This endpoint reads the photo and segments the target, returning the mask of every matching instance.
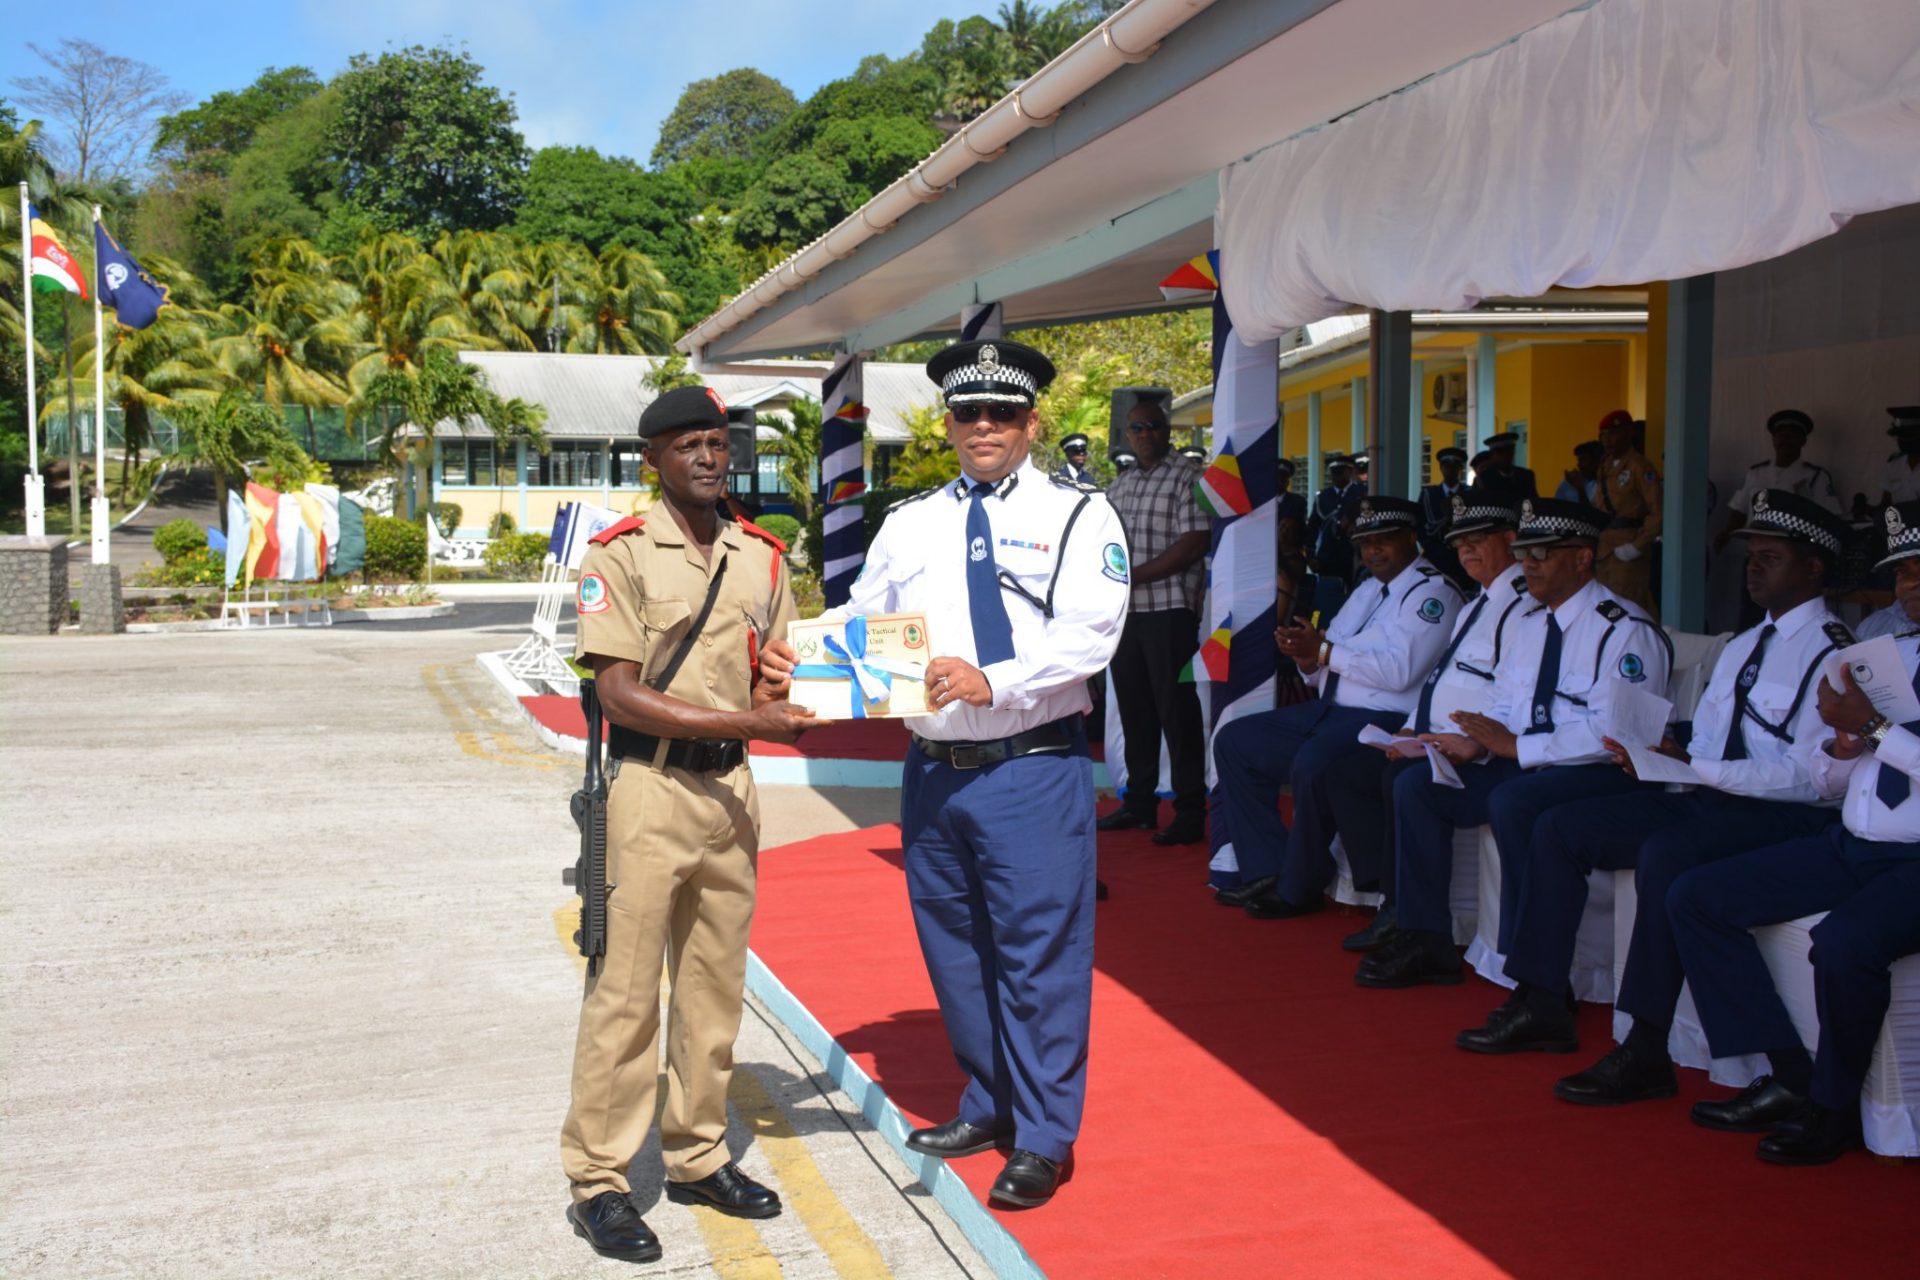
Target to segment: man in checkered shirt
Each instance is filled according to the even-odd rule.
[[[1102,830],[1157,827],[1160,739],[1167,741],[1174,801],[1174,822],[1152,838],[1158,845],[1191,844],[1206,839],[1205,739],[1196,687],[1178,677],[1196,651],[1209,524],[1193,493],[1203,465],[1171,451],[1169,418],[1157,403],[1143,400],[1130,411],[1126,435],[1139,462],[1118,475],[1106,494],[1126,530],[1133,567],[1129,612],[1110,671],[1125,740],[1126,787],[1122,807],[1097,823]]]

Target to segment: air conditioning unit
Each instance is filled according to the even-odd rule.
[[[1434,380],[1431,399],[1432,405],[1432,416],[1445,417],[1463,417],[1467,409],[1467,383],[1465,370],[1454,370],[1437,375]]]

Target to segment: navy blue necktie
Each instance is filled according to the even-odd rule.
[[[1551,732],[1554,727],[1552,713],[1560,670],[1563,634],[1554,615],[1549,613],[1546,641],[1543,646],[1532,704],[1530,724],[1525,733],[1531,734]]]
[[[1379,596],[1372,609],[1360,625],[1352,634],[1357,635],[1364,631],[1378,613],[1382,605],[1390,596],[1389,585],[1382,583]],[[1340,678],[1339,673],[1331,672],[1320,696],[1330,704],[1334,700]]]
[[[1472,629],[1488,601],[1488,595],[1483,591],[1468,614],[1464,623],[1456,631],[1424,685],[1420,696],[1414,727],[1416,733],[1431,733],[1431,708],[1435,690],[1458,648]]]
[[[1744,724],[1751,690],[1757,679],[1765,651],[1777,628],[1770,623],[1763,628],[1755,645],[1737,678],[1732,715],[1721,753],[1722,761],[1740,761],[1748,758],[1748,750],[1744,735]]]
[[[978,666],[984,668],[994,663],[1010,660],[1015,656],[1011,624],[998,579],[991,527],[983,500],[995,489],[991,483],[977,482],[970,491],[966,528],[968,546],[967,573],[968,603]]]
[[[1896,808],[1907,800],[1911,792],[1911,782],[1907,774],[1883,761],[1878,761],[1879,771],[1876,786],[1876,795],[1889,810]],[[1913,721],[1901,726],[1911,732],[1920,732],[1920,721]],[[1916,695],[1920,697],[1920,669],[1916,669],[1913,685]]]

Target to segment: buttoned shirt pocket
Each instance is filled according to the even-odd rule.
[[[1048,589],[1052,582],[1057,553],[1051,548],[1003,545],[996,547],[995,563],[1002,577],[1003,589],[1008,595],[1018,596],[1032,607],[1043,608]],[[1010,610],[1019,606],[1009,601]]]
[[[645,635],[647,652],[646,677],[650,679],[657,675],[670,659],[691,623],[692,605],[684,598],[641,599],[639,611],[641,624]]]
[[[1762,680],[1755,683],[1749,691],[1748,705],[1769,724],[1790,730],[1783,722],[1792,706],[1796,690],[1779,682]],[[1811,689],[1808,696],[1813,697]]]

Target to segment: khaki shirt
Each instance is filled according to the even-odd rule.
[[[718,526],[711,567],[664,508],[605,542],[592,544],[583,560],[579,588],[576,658],[592,654],[639,663],[643,680],[651,683],[669,662],[702,606],[713,573],[726,563],[726,576],[699,639],[664,693],[691,705],[725,711],[750,710],[753,664],[766,642],[783,639],[796,612],[784,559],[769,542],[724,518]]]
[[[1630,450],[1616,458],[1604,458],[1600,466],[1598,504],[1612,518],[1643,521],[1637,528],[1616,530],[1606,539],[1610,545],[1630,541],[1642,552],[1649,551],[1661,532],[1663,509],[1661,478],[1648,459],[1636,451]]]

